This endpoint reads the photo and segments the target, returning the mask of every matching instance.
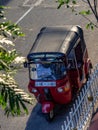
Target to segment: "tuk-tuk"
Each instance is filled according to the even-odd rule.
[[[57,103],[58,104],[66,104],[66,105],[72,101],[74,95],[76,95],[83,85],[87,80],[89,76],[89,74],[91,70],[91,62],[88,56],[88,54],[86,46],[83,35],[83,31],[81,27],[79,26],[56,26],[54,27],[46,27],[42,28],[37,36],[35,41],[27,57],[28,62],[25,62],[25,67],[29,67],[29,73],[30,81],[28,87],[29,91],[33,94],[34,94],[38,102],[41,103],[42,107],[42,112],[45,116],[48,121],[52,120],[54,116],[54,109]]]

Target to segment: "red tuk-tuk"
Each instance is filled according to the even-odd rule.
[[[77,93],[86,81],[88,79],[91,68],[91,63],[89,57],[88,59],[88,54],[86,46],[83,35],[83,31],[81,27],[79,26],[62,26],[56,27],[58,26],[54,27],[45,27],[41,29],[39,34],[38,34],[36,39],[27,57],[28,60],[29,61],[25,63],[25,66],[29,68],[29,73],[30,81],[28,87],[29,91],[33,94],[34,94],[38,102],[41,103],[42,107],[42,113],[46,114],[46,119],[50,121],[51,120],[53,119],[54,115],[54,109],[56,104],[66,104],[70,103],[73,98],[73,95]]]

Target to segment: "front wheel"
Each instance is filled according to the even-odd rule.
[[[45,117],[47,121],[51,122],[53,120],[54,116],[54,110],[52,110],[48,113],[45,113]]]

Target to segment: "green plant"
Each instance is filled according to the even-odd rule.
[[[92,29],[93,31],[94,27],[98,28],[97,24],[98,22],[98,4],[97,0],[89,1],[91,0],[82,0],[81,5],[84,4],[82,5],[86,4],[87,5],[89,9],[85,10],[78,11],[75,6],[75,5],[79,3],[79,1],[75,0],[57,0],[57,1],[59,5],[58,4],[58,9],[62,7],[60,6],[66,5],[66,7],[72,9],[70,10],[76,14],[74,15],[80,15],[84,17],[88,22],[86,26],[87,29]],[[96,22],[92,21],[88,16],[91,14],[93,14],[95,18]]]
[[[16,24],[12,24],[11,22],[7,21],[4,20],[5,19],[4,15],[4,11],[3,11],[5,7],[1,6],[0,7],[0,18],[3,18],[3,23],[2,21],[0,24],[0,105],[5,111],[5,113],[8,117],[9,115],[10,114],[14,116],[15,115],[20,115],[23,111],[27,114],[28,114],[28,110],[26,106],[26,103],[32,104],[32,98],[23,90],[19,88],[19,86],[16,82],[14,78],[15,73],[21,68],[23,61],[24,63],[25,57],[20,56],[15,49],[15,45],[12,40],[19,36],[24,36],[24,32],[23,34],[21,30]]]

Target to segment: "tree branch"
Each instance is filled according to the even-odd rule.
[[[94,15],[97,21],[98,21],[98,17],[95,12],[95,11],[92,6],[89,0],[87,0],[88,4]],[[96,0],[94,0],[94,1],[95,1]]]
[[[94,0],[94,8],[97,18],[97,23],[98,21],[98,17],[97,6],[97,0]]]
[[[98,27],[96,24],[95,24],[88,18],[84,15],[80,15],[83,17],[88,21],[93,24],[97,29]]]
[[[85,18],[85,19],[91,23],[97,28],[98,28],[97,24],[96,24],[87,17],[85,15],[78,13],[78,15],[80,15]],[[74,9],[74,12],[76,12],[78,11]],[[73,9],[69,6],[69,7],[71,10]],[[77,13],[76,14],[77,16]]]

